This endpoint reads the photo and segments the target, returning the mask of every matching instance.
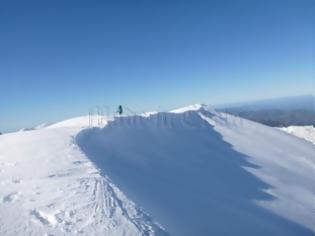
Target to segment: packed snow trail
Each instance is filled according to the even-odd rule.
[[[0,136],[0,236],[50,235],[164,235],[162,228],[151,220],[150,217],[137,208],[106,176],[101,176],[99,172],[87,157],[83,154],[74,141],[74,137],[83,128],[82,122],[87,118],[80,118],[64,122],[42,129],[31,131],[8,134]]]
[[[314,168],[315,146],[272,128],[224,114],[206,111],[203,107],[194,106],[184,109],[176,110],[171,113],[158,113],[147,117],[139,116],[117,118],[102,129],[98,128],[83,130],[77,137],[78,144],[86,154],[101,171],[104,176],[109,176],[115,185],[139,206],[165,227],[171,235],[256,235],[294,236],[314,235],[315,228],[315,173]]]

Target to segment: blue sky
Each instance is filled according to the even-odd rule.
[[[315,72],[315,0],[267,0],[169,1],[138,0],[132,1],[27,1],[1,0],[0,8],[0,131],[12,130],[22,127],[28,127],[46,121],[56,121],[69,117],[87,114],[90,108],[98,104],[110,106],[114,109],[119,103],[125,105],[136,111],[163,109],[199,102],[214,104],[313,93]]]

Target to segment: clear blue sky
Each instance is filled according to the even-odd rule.
[[[213,104],[282,96],[314,93],[315,65],[315,0],[261,0],[175,1],[171,0],[81,1],[28,1],[0,0],[0,132],[30,126],[46,121],[57,121],[69,117],[87,114],[90,108],[99,103],[114,107],[121,103],[137,111],[163,109],[199,102]]]

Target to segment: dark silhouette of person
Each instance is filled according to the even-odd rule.
[[[122,105],[119,105],[118,107],[118,111],[117,111],[119,115],[122,115],[123,114],[123,110]]]

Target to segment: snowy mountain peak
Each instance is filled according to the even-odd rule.
[[[183,113],[189,111],[196,111],[204,109],[207,110],[208,108],[208,106],[204,104],[195,104],[187,106],[180,108],[169,111],[172,113]]]

